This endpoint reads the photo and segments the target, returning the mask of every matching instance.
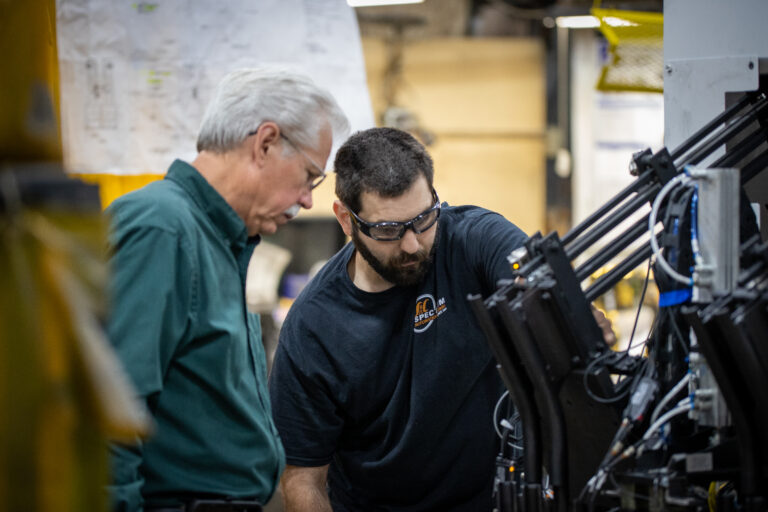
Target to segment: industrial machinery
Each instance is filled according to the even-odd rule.
[[[469,296],[521,421],[522,445],[510,450],[506,432],[496,480],[495,502],[498,511],[635,510],[765,510],[768,506],[768,246],[760,240],[754,214],[740,186],[768,167],[768,97],[761,91],[747,94],[675,149],[635,154],[631,166],[634,182],[564,236],[536,234],[508,257],[515,277],[502,283],[491,297]],[[614,351],[605,344],[590,304],[646,261],[660,291],[659,312],[641,351]],[[499,428],[512,431],[516,426],[506,417]],[[610,270],[591,282],[594,271],[608,266]]]

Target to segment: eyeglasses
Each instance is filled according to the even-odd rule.
[[[357,225],[362,233],[375,240],[382,241],[395,241],[401,239],[405,234],[406,230],[411,229],[414,233],[418,234],[422,233],[432,227],[437,221],[439,217],[441,206],[437,194],[433,188],[432,193],[435,201],[434,205],[409,221],[402,222],[390,221],[371,223],[364,221],[360,217],[347,207],[347,209],[351,214],[354,221]]]
[[[317,165],[311,157],[299,146],[281,131],[279,136],[282,138],[303,156],[314,168],[315,172],[311,172],[308,168],[306,171],[308,175],[307,182],[311,190],[313,190],[321,184],[325,180],[326,176],[324,169]],[[258,129],[248,133],[249,137],[257,133],[261,125],[260,124]]]
[[[314,168],[315,172],[311,172],[307,169],[308,177],[308,183],[311,190],[315,189],[317,187],[326,179],[326,172],[310,158],[305,151],[285,135],[281,131],[280,136],[284,139],[309,161],[309,162]]]

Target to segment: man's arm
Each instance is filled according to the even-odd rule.
[[[127,445],[116,443],[110,443],[109,447],[111,468],[112,484],[107,486],[111,501],[110,509],[114,512],[131,512],[143,509],[144,502],[141,492],[144,482],[139,470],[142,460],[141,440],[136,440],[135,444]]]
[[[601,329],[605,343],[610,347],[617,343],[617,339],[612,327],[612,323],[603,312],[592,304],[591,305],[591,310],[598,326]]]
[[[151,413],[150,399],[162,390],[162,377],[169,366],[172,355],[183,335],[191,305],[186,283],[192,272],[184,251],[180,250],[177,235],[161,229],[140,227],[124,231],[113,229],[111,244],[114,250],[111,258],[112,274],[110,294],[112,309],[108,326],[108,333],[112,346],[133,384],[138,398],[146,403]],[[110,445],[112,472],[110,491],[113,511],[132,511],[141,510],[143,500],[141,492],[144,481],[140,468],[143,458],[143,443]]]
[[[280,485],[284,502],[285,512],[332,512],[326,488],[328,465],[317,467],[302,467],[289,465],[285,468]]]
[[[482,273],[485,275],[486,285],[490,286],[490,291],[494,290],[499,279],[509,277],[510,271],[506,256],[514,249],[520,246],[528,237],[515,226],[499,215],[489,212],[476,223],[475,228],[469,232],[469,237],[466,246],[472,255],[481,262]],[[611,346],[617,342],[616,336],[612,329],[612,322],[592,304],[591,309],[595,319],[602,332],[606,345]]]

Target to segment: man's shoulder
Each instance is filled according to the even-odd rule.
[[[461,205],[459,206],[445,206],[440,217],[444,217],[446,222],[444,223],[449,230],[459,233],[477,233],[479,229],[500,229],[523,233],[517,226],[500,214],[491,210],[479,206],[469,205]]]
[[[143,227],[150,228],[157,228],[169,231],[177,231],[183,225],[192,219],[192,205],[181,187],[172,181],[164,179],[152,183],[118,198],[109,206],[105,212],[112,220],[113,228],[119,230]]]
[[[322,326],[327,325],[324,320],[332,317],[336,318],[340,310],[345,310],[350,299],[350,288],[345,285],[346,273],[346,264],[350,256],[352,249],[351,245],[346,245],[325,263],[321,269],[310,280],[293,303],[286,319],[286,325],[300,329],[322,330]]]
[[[442,209],[444,214],[445,214],[457,221],[469,218],[475,218],[490,215],[504,218],[498,213],[483,207],[474,205],[445,205]]]
[[[318,310],[333,309],[347,293],[344,287],[344,281],[347,263],[352,251],[351,244],[346,245],[327,261],[297,297],[295,306],[305,308],[310,307]]]
[[[175,211],[178,204],[187,202],[181,187],[171,180],[166,179],[162,179],[148,184],[141,188],[128,193],[116,199],[106,210],[109,213],[121,213],[125,211],[137,212],[148,210],[159,213]]]

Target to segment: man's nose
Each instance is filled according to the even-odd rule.
[[[304,190],[299,198],[298,203],[301,207],[305,209],[309,209],[313,207],[312,191],[308,189]]]
[[[419,249],[420,245],[416,233],[411,229],[406,229],[406,230],[401,239],[400,242],[401,249],[405,252],[411,254],[415,254]]]

